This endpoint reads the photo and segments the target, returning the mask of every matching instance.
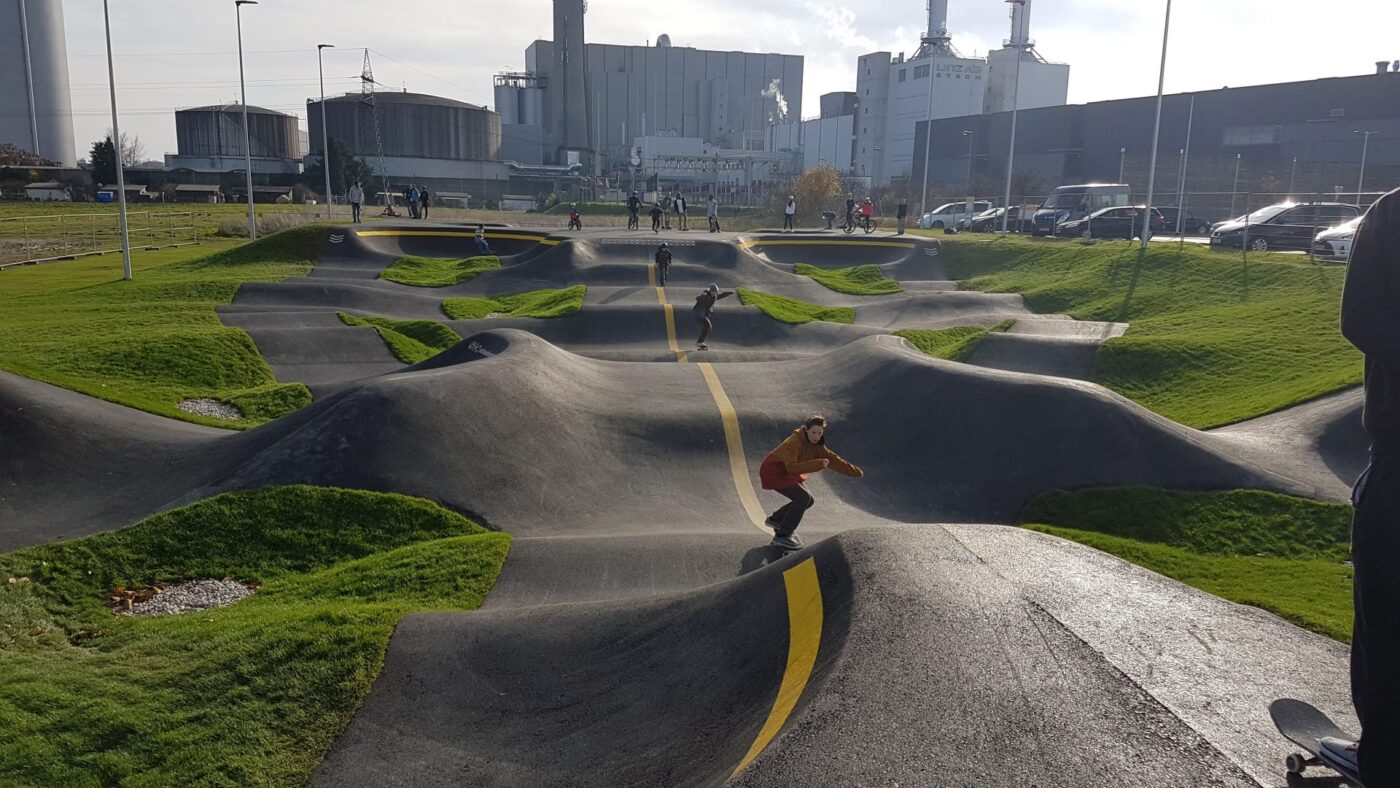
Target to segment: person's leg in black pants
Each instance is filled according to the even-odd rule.
[[[697,321],[700,327],[700,333],[697,341],[697,345],[704,345],[710,334],[712,329],[712,322],[710,318],[706,317],[698,317]]]
[[[1400,670],[1400,472],[1400,440],[1390,445],[1373,445],[1371,464],[1353,494],[1354,514],[1352,541],[1355,617],[1352,652],[1352,698],[1363,730],[1358,754],[1361,780],[1368,786],[1400,786]]]
[[[775,536],[782,537],[791,536],[799,526],[805,513],[814,504],[814,499],[803,483],[776,490],[776,492],[788,498],[789,502],[776,511],[769,519],[776,523]]]

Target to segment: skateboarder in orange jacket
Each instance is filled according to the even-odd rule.
[[[1372,439],[1371,462],[1353,489],[1354,516],[1352,538],[1355,619],[1352,652],[1352,697],[1362,728],[1360,745],[1326,738],[1320,743],[1329,756],[1356,766],[1363,783],[1371,788],[1400,787],[1400,189],[1381,198],[1367,213],[1356,233],[1343,294],[1341,328],[1345,337],[1365,355],[1365,387],[1364,424]]]
[[[760,479],[763,489],[774,490],[790,500],[766,519],[764,523],[775,530],[773,544],[786,550],[800,549],[804,544],[794,533],[805,513],[815,501],[805,485],[808,474],[830,469],[849,477],[861,477],[864,473],[859,467],[845,460],[826,446],[825,434],[828,424],[826,419],[818,414],[810,417],[765,458],[760,467]]]

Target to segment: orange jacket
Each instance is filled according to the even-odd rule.
[[[805,482],[808,474],[823,470],[822,459],[828,460],[830,469],[849,477],[863,477],[863,471],[858,467],[846,461],[825,445],[825,438],[815,445],[807,439],[804,428],[799,427],[765,458],[760,467],[760,481],[763,489],[781,489]]]

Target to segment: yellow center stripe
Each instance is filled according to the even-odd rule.
[[[360,237],[445,237],[475,238],[475,232],[414,230],[370,230],[356,232]],[[559,241],[539,236],[508,233],[486,232],[486,238],[536,241],[543,245],[551,246],[557,245]]]
[[[657,285],[655,268],[648,264],[648,286],[655,287],[659,303],[663,308],[669,350],[676,354],[678,363],[688,363],[687,354],[679,348],[673,308],[666,300],[664,287]]]
[[[781,730],[795,708],[810,678],[819,650],[824,614],[820,586],[813,559],[809,558],[784,572],[784,581],[787,595],[790,630],[789,654],[781,685],[767,720],[744,757],[731,774],[731,778],[743,771],[766,747]]]
[[[711,363],[696,363],[705,379],[714,400],[720,411],[728,449],[731,472],[740,501],[753,525],[763,531],[768,531],[764,525],[765,513],[757,498],[747,467],[737,415],[712,365]]]
[[[917,244],[905,242],[881,241],[850,241],[828,240],[755,240],[743,240],[739,245],[741,249],[746,249],[765,246],[792,245],[851,246],[884,247],[915,249]]]

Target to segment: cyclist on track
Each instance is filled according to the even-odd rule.
[[[627,201],[628,216],[628,229],[634,230],[639,228],[639,212],[642,204],[636,191],[633,191]]]

